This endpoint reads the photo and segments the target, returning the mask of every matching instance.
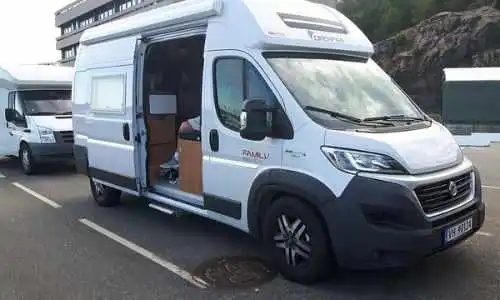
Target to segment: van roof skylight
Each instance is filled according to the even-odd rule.
[[[303,16],[299,15],[284,13],[278,13],[278,15],[285,24],[290,27],[300,29],[306,29],[311,30],[328,32],[335,33],[347,34],[348,32],[346,28],[341,21],[334,21],[326,19],[320,18]]]

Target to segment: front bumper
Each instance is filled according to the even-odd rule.
[[[321,209],[327,224],[337,261],[341,267],[357,269],[374,269],[392,267],[403,267],[416,263],[421,259],[451,247],[469,237],[481,228],[484,222],[485,208],[482,198],[480,177],[476,168],[470,168],[472,182],[471,193],[466,202],[447,210],[431,215],[425,213],[413,189],[399,183],[359,176],[355,176],[340,198],[335,201],[330,201]],[[472,229],[459,238],[449,243],[444,243],[444,234],[445,230],[469,218],[472,218]]]
[[[73,151],[73,144],[67,143],[44,144],[38,143],[30,143],[29,145],[34,161],[38,163],[68,161],[74,160]]]

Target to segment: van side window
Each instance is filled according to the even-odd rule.
[[[110,113],[124,113],[125,109],[125,75],[120,73],[119,75],[101,76],[92,78],[91,97],[91,107],[93,111],[96,111]]]
[[[15,92],[9,92],[8,97],[8,108],[14,108],[15,106]]]
[[[8,104],[9,108],[13,108],[14,109],[21,115],[23,115],[23,109],[22,104],[19,98],[20,97],[16,97],[16,92],[9,92],[8,99]]]
[[[242,58],[228,57],[217,59],[215,63],[215,95],[214,95],[216,107],[219,118],[223,125],[232,130],[239,131],[240,123],[240,113],[245,99],[264,99],[269,105],[273,105],[277,101],[273,93],[264,80],[256,68],[249,62]]]

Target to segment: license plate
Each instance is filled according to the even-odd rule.
[[[473,218],[471,217],[454,226],[447,229],[444,233],[444,239],[445,243],[447,243],[455,240],[472,230],[473,226]]]

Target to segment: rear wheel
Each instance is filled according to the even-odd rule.
[[[92,195],[96,203],[100,206],[106,207],[115,206],[120,203],[121,191],[104,185],[95,181],[93,178],[90,178],[90,183]]]
[[[276,265],[283,277],[289,280],[303,284],[313,284],[325,280],[334,266],[332,253],[327,232],[324,227],[320,218],[311,207],[298,199],[291,197],[282,197],[273,202],[264,218],[262,226],[263,230],[263,240],[265,245],[269,252],[272,263]]]

